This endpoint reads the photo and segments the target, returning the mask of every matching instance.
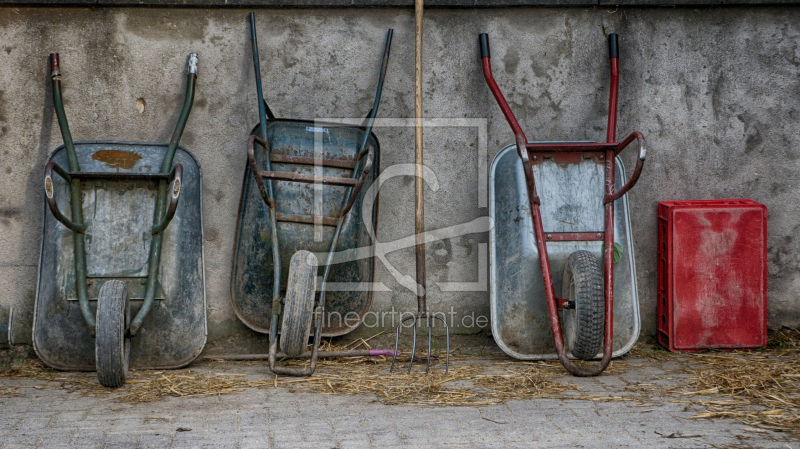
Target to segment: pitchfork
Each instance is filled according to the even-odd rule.
[[[418,310],[416,314],[402,318],[396,330],[396,343],[390,373],[393,371],[398,352],[400,329],[406,321],[413,320],[414,337],[408,372],[412,369],[416,349],[417,337],[417,321],[422,318],[426,320],[428,331],[428,348],[426,368],[426,376],[429,372],[431,359],[432,339],[432,319],[438,319],[445,325],[447,345],[446,362],[446,375],[449,370],[449,329],[443,317],[428,314],[426,304],[425,250],[424,199],[423,164],[423,136],[422,79],[422,47],[423,25],[423,0],[415,0],[415,29],[416,45],[415,80],[415,209],[416,255],[416,273]]]

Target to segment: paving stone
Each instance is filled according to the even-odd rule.
[[[139,441],[138,449],[158,449],[165,448],[169,447],[171,443],[173,438],[171,434],[142,434]]]
[[[239,436],[239,449],[262,449],[270,447],[270,439],[268,433],[253,433],[249,432],[247,433],[241,433]]]
[[[255,428],[259,429],[266,428],[267,424],[267,412],[257,412],[255,413],[247,413],[239,416],[239,426],[241,430],[246,429]]]
[[[338,443],[338,447],[341,449],[367,449],[373,447],[368,441],[358,440],[340,440]]]
[[[4,445],[20,445],[35,446],[38,444],[39,440],[43,438],[43,434],[32,434],[28,433],[28,434],[13,435],[5,437],[4,440]]]

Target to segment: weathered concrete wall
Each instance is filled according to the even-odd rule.
[[[644,175],[630,195],[644,336],[655,333],[656,203],[661,200],[747,197],[769,206],[769,325],[800,325],[800,239],[795,238],[800,214],[800,128],[797,124],[800,112],[800,8],[743,7],[702,9],[554,9],[532,8],[461,10],[429,9],[425,17],[425,113],[428,118],[468,118],[467,126],[451,125],[426,129],[426,162],[438,178],[439,191],[427,190],[427,227],[433,229],[465,223],[488,214],[481,188],[482,168],[512,136],[482,77],[476,34],[490,32],[495,75],[530,140],[595,140],[604,138],[608,89],[606,32],[621,34],[620,136],[637,129],[647,135],[650,150]],[[75,140],[167,141],[179,112],[187,53],[201,54],[196,103],[182,142],[199,158],[204,173],[206,274],[210,340],[216,349],[255,347],[265,340],[239,323],[230,306],[229,288],[231,257],[247,135],[258,119],[246,16],[244,10],[5,8],[0,10],[0,171],[0,307],[15,306],[16,341],[29,341],[36,280],[42,210],[42,169],[49,152],[62,143],[51,105],[47,60],[49,51],[61,52],[66,107]],[[258,10],[265,93],[278,117],[361,117],[370,109],[386,28],[393,27],[396,34],[379,117],[404,118],[413,116],[413,17],[411,9]],[[488,315],[488,292],[442,292],[437,282],[477,282],[488,277],[479,259],[487,232],[458,236],[430,246],[428,260],[431,310],[458,312],[457,324],[464,314]],[[380,197],[379,240],[392,241],[413,233],[413,180],[409,176],[387,180]],[[382,145],[382,169],[413,161],[413,129],[405,126],[376,129]],[[378,262],[377,277],[390,291],[376,293],[373,311],[415,310],[415,297]],[[412,247],[389,254],[387,259],[403,274],[414,275]],[[480,148],[481,123],[486,123],[487,148]],[[135,106],[140,97],[147,103],[143,114]],[[632,168],[634,154],[623,157]],[[375,331],[361,328],[361,336]]]

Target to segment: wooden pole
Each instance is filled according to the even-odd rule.
[[[416,40],[415,47],[416,52],[415,63],[415,162],[416,166],[415,175],[415,222],[416,244],[416,272],[418,311],[422,316],[427,313],[426,300],[425,254],[424,231],[425,233],[424,212],[423,148],[423,124],[422,87],[422,57],[423,35],[423,11],[424,5],[423,0],[415,0],[415,36]]]

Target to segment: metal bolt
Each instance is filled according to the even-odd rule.
[[[537,156],[533,156],[532,158],[533,160],[537,160]]]
[[[600,238],[602,236],[600,235],[602,234],[598,233],[597,232],[596,237]]]
[[[548,239],[551,239],[553,237],[551,236],[553,235],[549,234],[547,236]]]

